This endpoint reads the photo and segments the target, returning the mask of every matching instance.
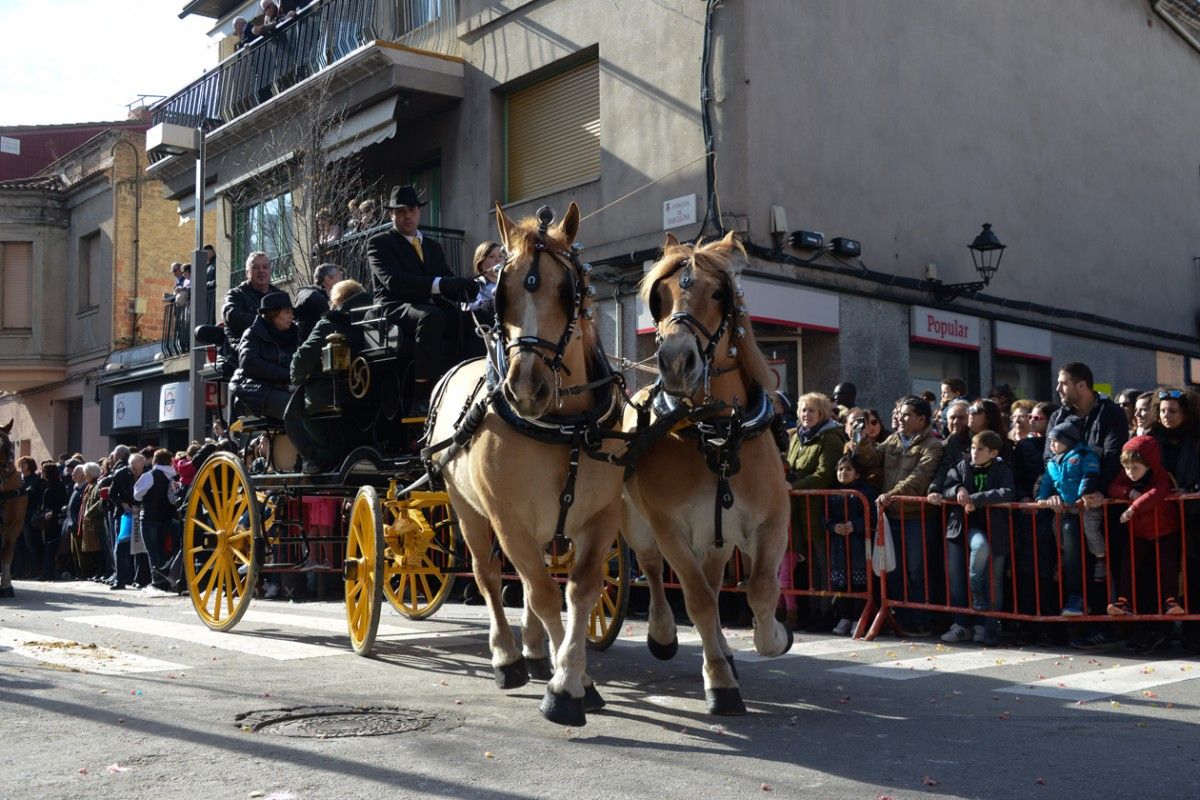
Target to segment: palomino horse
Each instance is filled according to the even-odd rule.
[[[466,362],[447,375],[435,389],[427,436],[434,471],[443,477],[472,558],[474,575],[490,610],[490,643],[495,677],[500,688],[514,688],[528,682],[530,670],[550,678],[540,712],[553,723],[584,725],[586,712],[604,706],[586,671],[586,623],[601,589],[604,566],[621,521],[622,469],[579,454],[582,449],[597,451],[601,429],[619,424],[622,399],[599,345],[587,305],[587,275],[572,249],[579,223],[579,210],[573,202],[560,224],[550,227],[551,211],[543,208],[538,219],[512,223],[497,205],[496,220],[507,257],[496,287],[496,324],[489,358]],[[524,654],[518,650],[501,602],[499,568],[488,527],[522,579],[527,612],[523,635]],[[544,554],[553,537],[569,532],[575,559],[567,580],[567,629],[563,632],[561,591],[546,569]],[[544,637],[548,633],[555,667],[550,677]],[[445,447],[455,437],[461,444]]]
[[[688,420],[642,455],[627,488],[630,500],[653,532],[653,539],[682,584],[687,611],[703,642],[703,673],[709,714],[745,714],[730,647],[721,633],[716,600],[726,565],[735,546],[750,565],[746,596],[755,620],[754,641],[758,654],[777,656],[791,648],[792,634],[773,616],[781,592],[777,574],[787,545],[790,508],[784,469],[770,427],[772,411],[765,389],[775,381],[754,339],[730,263],[734,252],[744,252],[732,236],[697,247],[682,245],[668,233],[663,255],[643,280],[641,294],[655,318],[660,376],[657,386],[641,391],[634,402],[651,406],[655,418],[678,412],[680,404],[692,407]],[[671,658],[677,648],[674,619],[662,593],[660,563],[641,564],[651,585],[649,646],[659,658]],[[628,508],[623,532],[640,557],[650,552],[645,523]],[[626,428],[632,427],[639,411],[632,405],[626,408]]]
[[[0,427],[0,598],[10,598],[15,596],[11,581],[11,567],[16,542],[20,536],[24,521],[28,499],[21,491],[23,485],[19,471],[15,466],[14,449],[9,436],[13,426],[13,419],[8,424]]]

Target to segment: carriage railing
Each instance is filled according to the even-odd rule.
[[[300,82],[341,60],[362,46],[378,40],[396,42],[417,49],[444,55],[458,55],[456,4],[453,0],[322,0],[232,56],[188,86],[152,107],[151,124],[166,122],[211,131],[243,115]],[[151,155],[152,162],[165,157]]]
[[[367,243],[371,237],[392,227],[390,222],[366,230],[345,235],[335,241],[318,246],[318,253],[321,263],[336,263],[344,269],[347,277],[358,281],[370,290],[371,277],[366,257]],[[435,240],[441,245],[451,272],[458,275],[465,275],[463,246],[465,234],[464,230],[429,226],[421,226],[421,233]]]

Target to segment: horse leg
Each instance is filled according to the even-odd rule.
[[[553,673],[552,662],[546,647],[546,631],[529,603],[525,601],[522,616],[522,651],[530,674],[534,679],[546,681],[550,679]],[[529,588],[522,579],[525,597],[529,596]]]
[[[653,522],[663,554],[674,569],[682,587],[687,612],[701,638],[704,658],[703,673],[708,713],[718,715],[733,715],[744,714],[746,710],[742,700],[737,680],[721,646],[722,638],[717,610],[717,598],[693,552],[685,531],[672,519],[660,516]]]
[[[500,559],[492,554],[492,542],[486,518],[476,512],[462,501],[452,504],[458,514],[460,528],[472,556],[472,573],[488,608],[490,620],[489,644],[492,654],[492,663],[495,682],[500,689],[514,689],[525,685],[529,679],[527,667],[514,638],[505,614],[501,596]]]
[[[557,650],[557,667],[555,676],[548,685],[540,710],[546,718],[559,724],[582,725],[586,723],[586,712],[600,710],[605,704],[586,671],[586,638],[588,621],[602,589],[604,565],[610,552],[615,512],[605,511],[583,531],[576,533],[574,538],[575,560],[570,572],[567,587],[567,619],[566,636]]]
[[[780,516],[766,521],[757,531],[757,548],[751,564],[751,569],[747,587],[747,600],[753,612],[755,621],[754,635],[756,651],[765,656],[777,656],[787,652],[793,644],[793,635],[790,629],[775,618],[775,612],[780,596],[779,567],[788,544],[787,518]]]
[[[11,598],[15,596],[11,581],[11,566],[14,554],[16,538],[12,530],[0,530],[0,580],[0,598]]]
[[[670,660],[678,653],[677,630],[673,611],[666,598],[663,577],[663,557],[655,543],[648,523],[637,511],[631,508],[632,501],[627,498],[623,509],[622,534],[633,551],[642,574],[647,581],[649,597],[647,645],[652,655],[661,660]]]
[[[722,628],[719,623],[719,598],[725,574],[725,569],[730,557],[730,548],[727,546],[720,549],[713,548],[704,556],[702,568],[709,587],[718,601],[718,608],[717,643],[737,680],[738,676],[734,658],[734,651],[729,645]]]

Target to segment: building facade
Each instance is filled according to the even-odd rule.
[[[153,109],[154,119],[204,128],[208,158],[206,201],[220,219],[218,298],[239,273],[240,260],[252,249],[274,249],[283,279],[302,283],[317,246],[316,212],[327,208],[348,236],[347,200],[380,199],[392,183],[416,182],[430,201],[425,220],[449,240],[461,265],[476,242],[495,237],[494,204],[516,218],[577,201],[585,214],[580,236],[603,284],[600,320],[609,350],[633,362],[652,352],[647,314],[632,297],[635,284],[669,230],[683,239],[737,229],[750,251],[743,278],[758,334],[786,390],[830,390],[839,379],[857,382],[862,402],[882,407],[900,394],[932,388],[944,377],[963,377],[975,393],[1006,382],[1021,396],[1050,398],[1054,364],[1077,359],[1091,364],[1103,389],[1200,382],[1200,194],[1197,190],[1200,57],[1187,4],[1131,1],[882,4],[866,0],[667,0],[651,3],[600,4],[585,0],[327,0],[261,41],[226,57],[218,67]],[[187,214],[194,189],[190,156],[156,157],[148,170]],[[986,222],[1008,249],[987,287],[952,287],[980,282],[968,248]],[[253,3],[195,0],[184,11],[213,17],[213,37],[229,37],[235,16],[253,16]],[[823,246],[797,248],[788,243],[793,230],[824,232]],[[333,251],[354,274],[364,274],[360,247]]]
[[[144,134],[121,126],[98,134],[44,168],[34,177],[0,183],[0,238],[4,316],[0,324],[0,420],[15,419],[14,434],[20,453],[43,459],[77,451],[96,458],[117,441],[158,444],[165,441],[157,424],[122,427],[102,400],[105,385],[139,369],[163,374],[162,341],[171,307],[163,299],[175,290],[169,264],[186,258],[191,249],[191,227],[180,227],[176,204],[163,200],[163,187],[147,177]]]

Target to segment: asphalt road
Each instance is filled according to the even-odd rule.
[[[234,633],[212,633],[197,621],[188,599],[149,591],[110,592],[91,583],[16,583],[17,598],[0,604],[0,798],[54,798],[465,798],[881,798],[1200,798],[1200,662],[1173,650],[1144,661],[1122,651],[1082,653],[1010,646],[997,651],[884,638],[874,644],[802,634],[788,655],[768,661],[753,655],[748,630],[733,630],[749,715],[719,719],[705,715],[697,643],[686,627],[674,662],[655,661],[643,647],[645,623],[633,619],[610,651],[590,654],[590,670],[609,706],[578,729],[558,728],[539,717],[540,683],[502,694],[492,683],[483,608],[450,603],[427,622],[411,622],[386,609],[374,658],[356,657],[349,649],[341,603],[255,602]],[[368,707],[399,712],[278,722],[287,709],[315,706]],[[388,735],[335,735],[379,729]]]

